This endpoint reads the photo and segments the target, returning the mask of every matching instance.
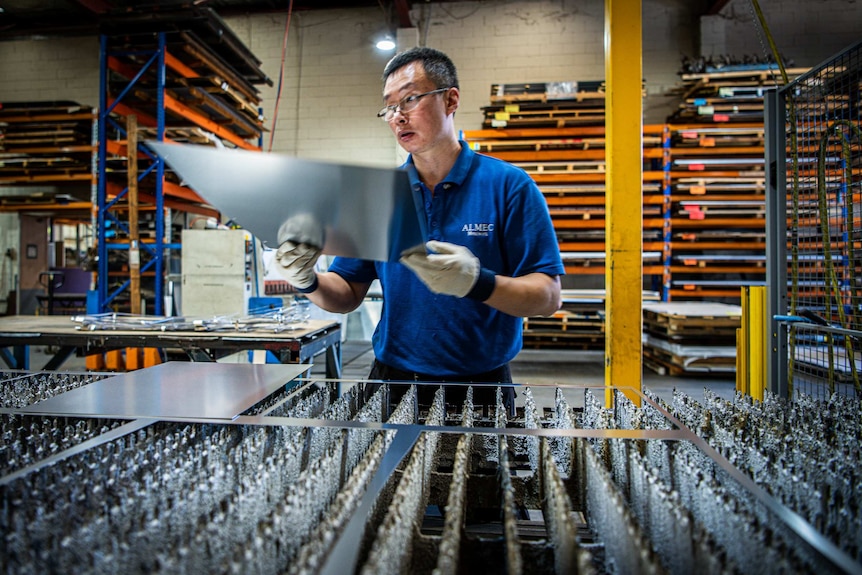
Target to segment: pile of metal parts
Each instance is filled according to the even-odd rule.
[[[537,404],[538,387],[518,386],[523,408],[509,421],[500,395],[486,418],[469,389],[462,405],[448,405],[439,385],[430,406],[416,404],[418,382],[398,399],[395,387],[348,380],[298,379],[230,419],[80,417],[37,415],[19,409],[101,374],[14,374],[0,379],[0,496],[0,571],[7,573],[451,573],[482,571],[516,573],[716,573],[860,572],[859,506],[852,469],[858,470],[860,408],[851,404],[769,400],[760,405],[740,400],[730,404],[709,396],[705,407],[678,393],[670,407],[647,393],[639,408],[616,390],[614,408],[607,410],[590,387],[559,385],[548,405]],[[566,399],[583,393],[585,407],[575,409]],[[28,382],[42,390],[33,394],[22,391]]]
[[[308,301],[294,300],[287,306],[249,310],[248,314],[235,314],[202,318],[175,316],[151,316],[113,312],[73,316],[71,320],[77,324],[77,329],[88,330],[157,331],[191,330],[196,331],[269,331],[279,333],[303,328],[304,324],[310,317],[308,309],[310,304]]]
[[[731,463],[784,505],[795,512],[849,556],[862,564],[862,492],[859,487],[862,476],[862,407],[857,398],[836,394],[823,401],[800,393],[790,402],[768,392],[761,403],[739,393],[733,402],[723,400],[707,390],[703,405],[676,391],[669,410],[687,426],[704,438]]]

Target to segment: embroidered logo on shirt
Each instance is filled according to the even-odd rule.
[[[469,236],[489,236],[490,232],[494,231],[494,223],[475,223],[473,224],[465,224],[462,228],[462,232],[466,233]]]

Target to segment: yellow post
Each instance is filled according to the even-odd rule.
[[[609,386],[630,387],[640,390],[642,386],[642,110],[642,0],[605,0],[606,140],[606,305],[605,381],[606,387],[606,406],[611,407],[613,399]],[[639,406],[641,399],[633,394],[626,394]]]
[[[763,286],[741,287],[741,325],[737,333],[737,360],[736,389],[741,393],[746,394],[759,401],[763,400],[766,378],[766,331],[768,323],[766,319],[766,288]]]
[[[749,364],[747,354],[749,347],[749,305],[750,295],[748,286],[742,286],[740,289],[741,301],[741,322],[740,326],[737,330],[736,351],[736,391],[746,395],[750,393],[749,383]]]
[[[764,394],[764,386],[766,379],[766,363],[765,359],[766,341],[766,288],[762,286],[752,286],[750,290],[750,303],[749,307],[750,313],[749,349],[747,355],[749,363],[749,386],[751,397],[762,402]]]

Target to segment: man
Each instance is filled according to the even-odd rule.
[[[337,313],[349,313],[361,304],[373,280],[380,279],[384,302],[381,317],[372,340],[376,360],[368,378],[393,381],[472,382],[512,383],[508,362],[521,350],[522,317],[553,314],[561,305],[559,276],[565,273],[545,200],[526,172],[496,159],[477,154],[458,138],[453,119],[460,97],[456,68],[448,56],[432,48],[416,47],[396,55],[384,69],[383,109],[377,115],[389,124],[400,146],[410,154],[403,167],[407,170],[417,205],[424,205],[428,232],[426,249],[405,252],[398,263],[335,258],[327,273],[316,273],[314,268],[321,251],[316,246],[285,240],[275,256],[289,282],[321,308]],[[474,388],[475,403],[494,403],[495,387]],[[463,388],[446,387],[447,403],[454,404],[463,397]],[[503,397],[510,413],[514,413],[514,393],[510,386]]]

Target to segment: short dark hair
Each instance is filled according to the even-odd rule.
[[[436,88],[459,87],[456,67],[450,58],[441,51],[426,47],[413,47],[395,55],[385,66],[382,79],[384,83],[392,73],[413,62],[420,61],[428,78],[433,82]]]

